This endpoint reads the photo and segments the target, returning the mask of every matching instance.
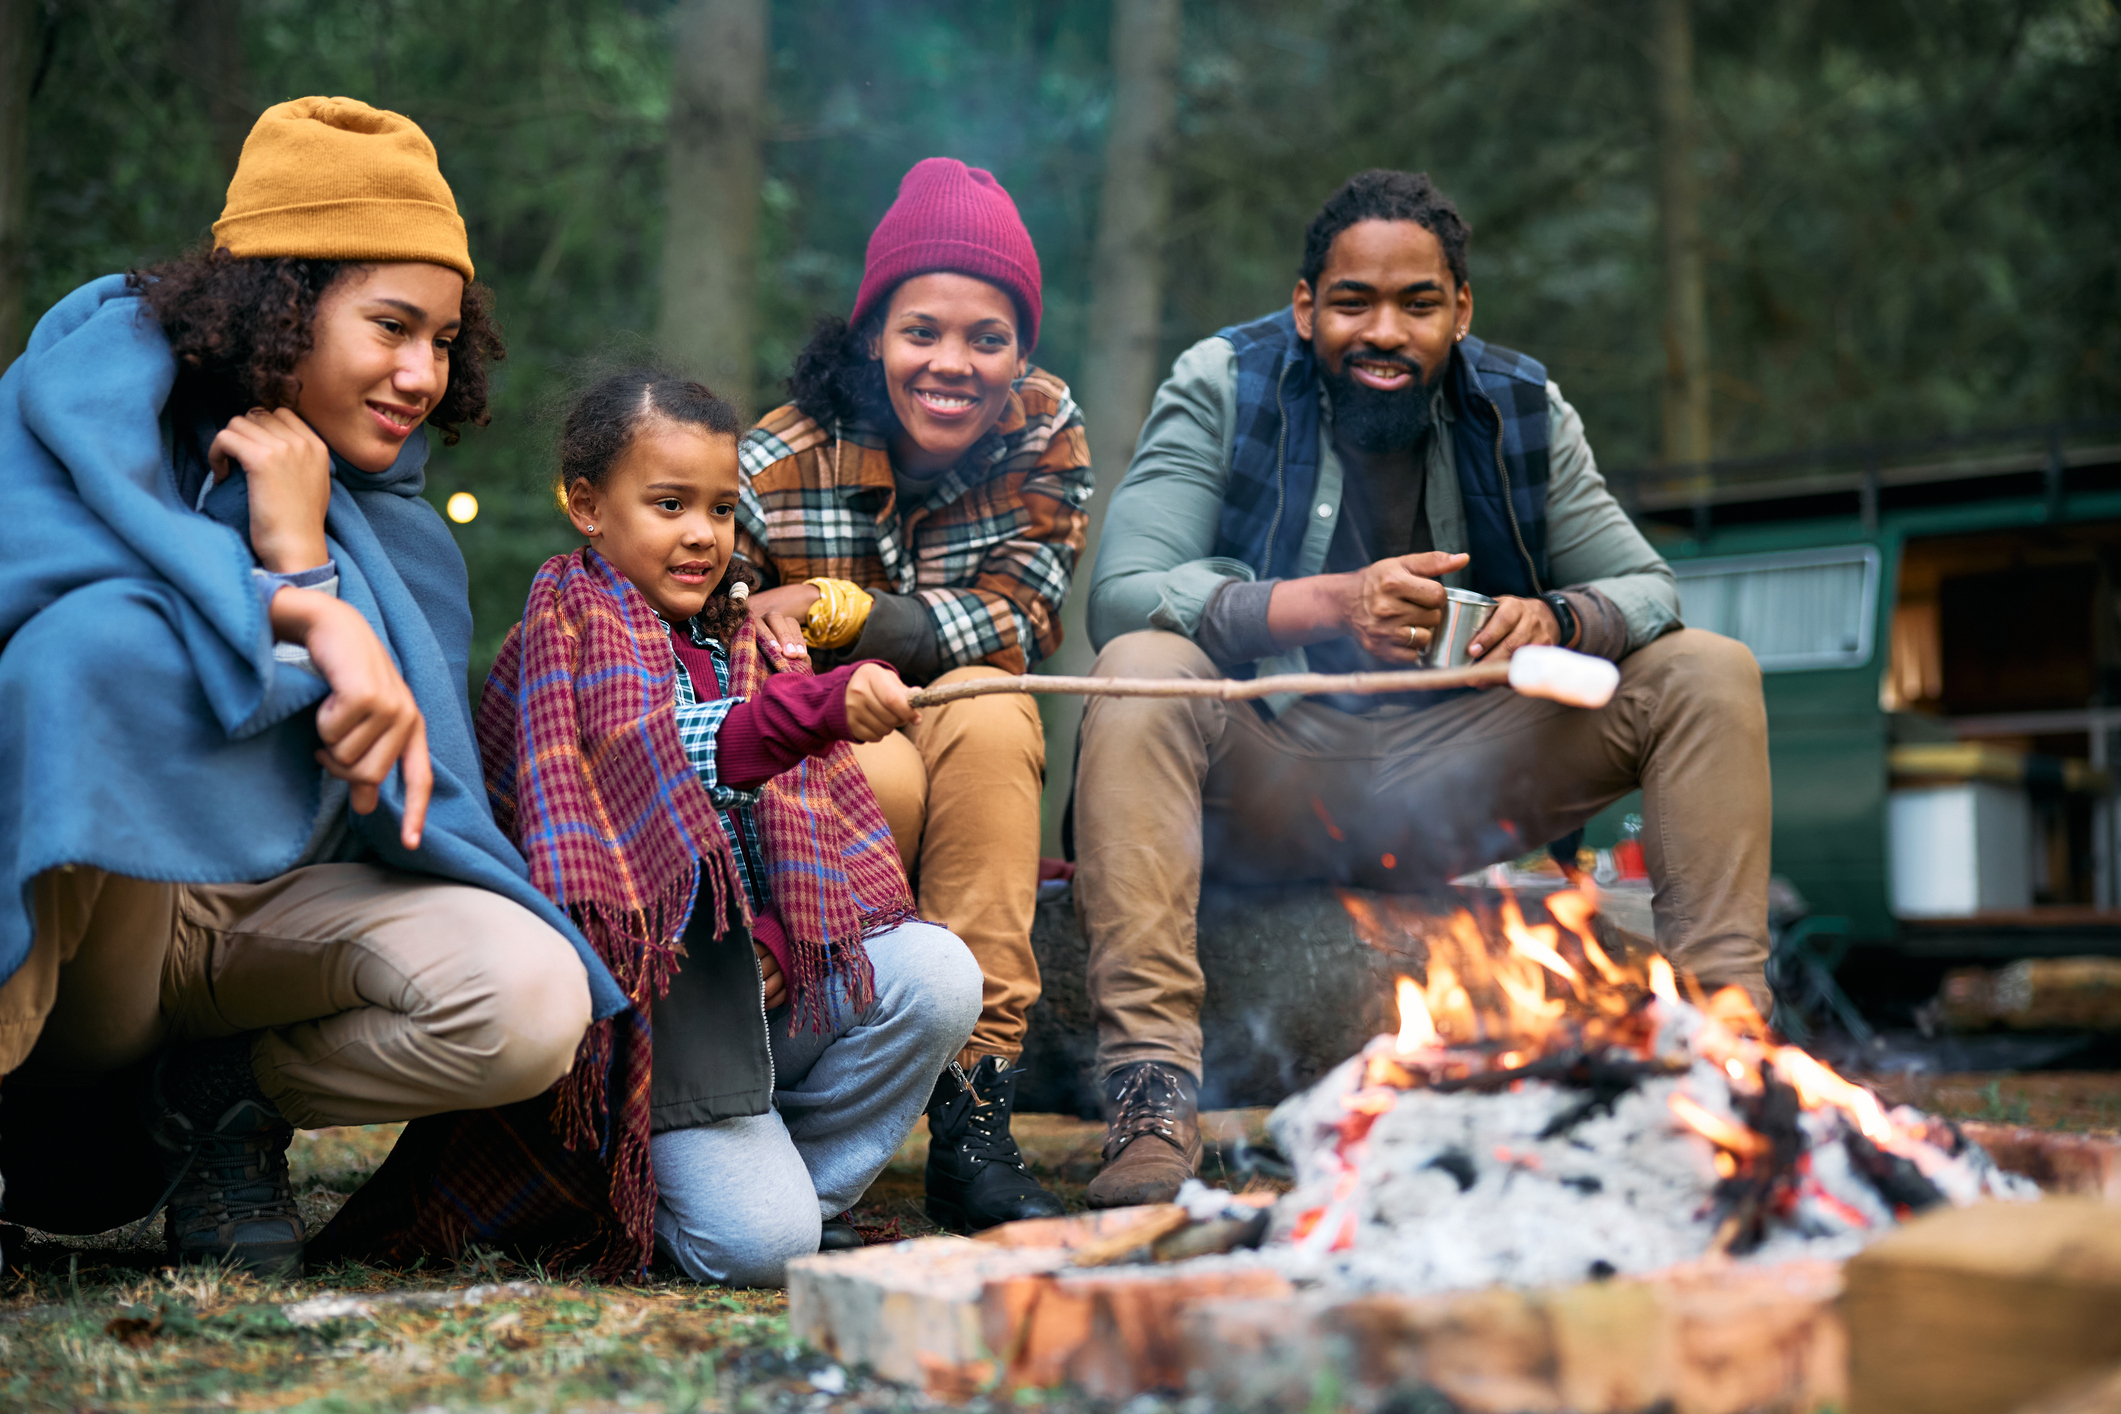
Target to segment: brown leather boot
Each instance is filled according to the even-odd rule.
[[[1195,1175],[1202,1154],[1195,1079],[1173,1066],[1151,1061],[1121,1068],[1104,1082],[1107,1134],[1103,1148],[1104,1167],[1087,1188],[1087,1202],[1093,1209],[1171,1202],[1184,1180]]]

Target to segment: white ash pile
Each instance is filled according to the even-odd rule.
[[[1528,927],[1512,902],[1504,904],[1495,941],[1467,914],[1430,939],[1427,983],[1400,981],[1401,1034],[1382,1038],[1277,1110],[1269,1124],[1299,1186],[1279,1201],[1263,1256],[1291,1277],[1352,1289],[1419,1293],[1501,1284],[1528,1287],[1650,1271],[1716,1253],[1756,1260],[1847,1256],[1915,1211],[1987,1197],[2038,1198],[2031,1181],[2004,1172],[1952,1125],[1904,1107],[1892,1111],[1797,1047],[1776,1044],[1737,989],[1688,1002],[1662,958],[1641,969],[1615,962],[1593,940],[1588,896],[1569,893],[1547,902],[1556,922]]]

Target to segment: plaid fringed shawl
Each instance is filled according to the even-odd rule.
[[[680,743],[674,710],[676,661],[665,630],[643,596],[587,548],[547,561],[534,580],[523,622],[508,634],[478,709],[478,737],[496,821],[528,859],[532,881],[574,919],[633,1003],[633,1010],[590,1027],[572,1070],[547,1097],[503,1109],[423,1119],[315,1244],[330,1256],[389,1262],[478,1243],[539,1249],[550,1259],[583,1261],[600,1275],[633,1276],[651,1257],[656,1190],[648,1155],[652,1041],[646,1015],[679,966],[679,939],[695,906],[712,906],[717,937],[727,930],[731,911],[751,922],[729,840]],[[773,906],[789,939],[794,1025],[821,1029],[837,1020],[829,971],[841,974],[848,1007],[860,1012],[874,995],[864,939],[914,916],[914,904],[883,815],[850,749],[843,742],[770,780],[754,809]],[[775,668],[749,629],[730,645],[730,695],[751,696]]]

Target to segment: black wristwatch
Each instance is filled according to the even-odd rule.
[[[1567,646],[1576,639],[1579,627],[1578,619],[1565,595],[1558,591],[1542,594],[1541,598],[1549,607],[1556,618],[1560,645]]]

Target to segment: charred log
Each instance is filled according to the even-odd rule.
[[[1797,1090],[1763,1068],[1761,1091],[1750,1095],[1734,1091],[1732,1099],[1742,1121],[1767,1142],[1768,1150],[1747,1160],[1738,1171],[1718,1184],[1712,1197],[1718,1222],[1713,1248],[1742,1256],[1755,1250],[1766,1240],[1769,1217],[1793,1207],[1806,1143],[1801,1124],[1802,1105]]]
[[[1845,1140],[1852,1167],[1869,1182],[1895,1211],[1922,1212],[1947,1201],[1945,1195],[1909,1160],[1881,1149],[1860,1132],[1850,1131]]]

